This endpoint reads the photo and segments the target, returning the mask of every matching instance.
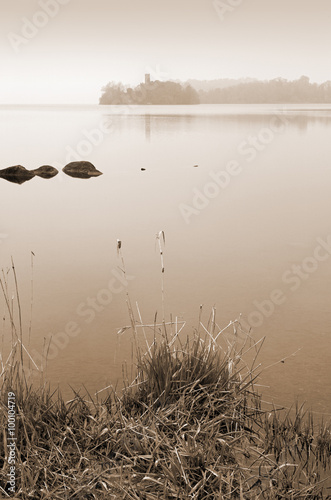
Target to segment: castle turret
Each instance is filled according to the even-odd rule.
[[[150,74],[145,74],[145,85],[149,85],[150,83]]]

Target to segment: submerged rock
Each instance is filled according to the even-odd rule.
[[[43,166],[33,170],[34,174],[40,177],[47,179],[51,178],[57,175],[58,174],[58,170],[55,168],[51,166],[47,165],[43,165]]]
[[[63,172],[72,177],[83,178],[87,178],[94,177],[102,175],[102,172],[98,171],[93,164],[87,161],[76,161],[68,164],[63,168]]]
[[[21,184],[29,180],[35,176],[35,175],[34,171],[30,171],[28,170],[24,167],[20,165],[15,165],[17,166],[13,166],[0,170],[0,178],[6,179],[7,181],[19,184]]]

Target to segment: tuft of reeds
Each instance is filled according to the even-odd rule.
[[[0,470],[1,491],[4,496],[8,466],[6,459],[6,394],[11,391],[15,392],[17,409],[17,440],[16,444],[18,497],[25,499],[77,499],[128,498],[143,499],[172,498],[222,498],[226,499],[285,498],[302,499],[327,498],[327,486],[326,473],[329,469],[331,448],[330,427],[324,424],[317,426],[313,424],[312,416],[299,407],[290,412],[262,410],[260,397],[254,387],[255,373],[249,369],[244,359],[246,351],[257,346],[244,343],[238,350],[233,343],[226,350],[208,336],[196,335],[194,339],[171,344],[162,337],[154,342],[153,347],[137,359],[135,380],[120,393],[111,390],[102,401],[86,393],[74,392],[72,400],[65,403],[59,392],[51,393],[48,385],[34,387],[22,384],[22,370],[17,362],[11,369],[11,377],[3,380],[1,390],[0,420],[2,437],[0,441]]]
[[[199,327],[191,336],[185,336],[183,327],[176,321],[143,325],[139,309],[137,320],[127,297],[132,330],[135,341],[135,374],[133,380],[126,382],[122,392],[110,388],[104,397],[74,390],[72,399],[65,403],[59,391],[52,392],[44,380],[37,386],[26,380],[20,349],[14,350],[10,361],[3,368],[0,380],[0,492],[3,498],[13,497],[7,486],[7,475],[9,470],[7,441],[8,393],[14,391],[16,399],[16,469],[17,479],[16,498],[61,500],[102,499],[316,499],[329,498],[331,443],[330,424],[314,423],[312,414],[297,406],[290,410],[265,409],[255,383],[260,374],[260,368],[256,363],[263,341],[254,341],[249,332],[245,332],[238,321],[231,322],[224,329],[217,326],[215,309],[206,327],[202,322],[202,310],[199,316]],[[20,335],[13,335],[14,345],[19,346]],[[152,340],[148,342],[148,329]]]

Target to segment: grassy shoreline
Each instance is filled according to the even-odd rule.
[[[131,383],[126,382],[121,394],[111,389],[102,400],[86,394],[74,393],[71,401],[65,403],[59,392],[51,393],[46,382],[34,387],[26,381],[19,350],[14,353],[15,361],[2,378],[0,416],[1,428],[0,451],[0,475],[1,493],[6,499],[6,485],[9,468],[7,442],[8,392],[15,393],[16,417],[16,490],[9,497],[28,499],[99,499],[108,498],[139,499],[205,499],[209,498],[232,499],[278,498],[299,499],[328,498],[331,446],[330,426],[322,424],[315,426],[312,415],[297,407],[293,412],[263,409],[260,396],[254,385],[258,373],[255,364],[262,342],[255,343],[248,334],[238,342],[239,322],[231,324],[234,331],[225,343],[208,331],[203,339],[197,331],[195,337],[182,342],[180,335],[168,332],[165,324],[155,328],[154,342],[144,350],[139,343],[136,328],[134,333],[136,377]],[[249,356],[250,364],[245,361]]]
[[[119,392],[109,386],[92,396],[86,390],[82,393],[73,390],[73,398],[66,403],[59,390],[52,392],[41,368],[39,383],[32,383],[30,376],[33,361],[23,343],[22,319],[15,267],[11,262],[16,293],[17,310],[15,315],[5,275],[0,280],[11,328],[12,352],[5,363],[1,355],[0,392],[0,498],[68,500],[117,499],[230,499],[331,499],[331,425],[313,422],[313,414],[298,406],[290,410],[266,407],[258,391],[256,382],[261,370],[257,362],[264,338],[256,342],[237,320],[222,329],[217,325],[214,310],[206,327],[201,322],[201,307],[198,327],[193,336],[185,336],[182,323],[164,321],[164,268],[163,255],[164,233],[160,232],[157,237],[161,260],[162,322],[143,326],[138,308],[139,321],[135,319],[128,292],[126,294],[131,327],[124,327],[118,334],[132,328],[134,353],[132,362],[135,367],[133,381],[123,369],[124,388]],[[119,239],[117,247],[124,276],[125,267]]]

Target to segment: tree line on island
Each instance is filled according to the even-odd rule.
[[[99,101],[99,104],[159,104],[166,104],[170,105],[177,104],[199,104],[200,100],[197,91],[190,85],[183,86],[179,83],[168,81],[165,82],[157,81],[146,83],[142,83],[134,88],[125,88],[123,84],[119,83],[111,82],[101,89],[103,93]]]
[[[184,83],[169,81],[150,81],[140,84],[134,88],[126,87],[120,83],[111,82],[102,88],[102,94],[99,100],[99,104],[111,104],[115,105],[132,104],[152,105],[159,104],[202,104],[281,103],[331,103],[331,81],[327,81],[321,84],[311,83],[308,77],[302,76],[301,78],[291,81],[281,78],[266,81],[250,80],[233,80],[221,79],[213,82],[194,80]]]

